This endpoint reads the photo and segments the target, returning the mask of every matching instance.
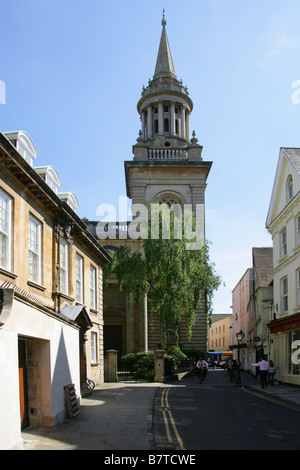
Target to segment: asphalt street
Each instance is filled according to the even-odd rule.
[[[204,383],[199,384],[197,377],[190,377],[174,384],[165,385],[157,391],[154,402],[153,413],[153,433],[154,449],[159,450],[255,450],[300,450],[299,416],[300,408],[272,398],[255,393],[246,387],[238,387],[230,382],[226,371],[218,369],[209,371]]]

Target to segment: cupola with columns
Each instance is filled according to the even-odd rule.
[[[165,14],[163,12],[162,27],[162,31],[154,76],[148,83],[147,88],[143,87],[141,97],[137,105],[137,109],[141,119],[141,129],[137,140],[137,144],[133,147],[134,159],[138,160],[159,159],[200,161],[202,148],[199,144],[194,133],[190,141],[190,117],[193,107],[193,103],[190,97],[186,86],[183,86],[182,80],[178,80],[176,75],[167,34]]]
[[[202,154],[202,146],[198,142],[194,131],[190,139],[190,115],[193,109],[193,103],[185,86],[178,80],[176,75],[166,30],[166,19],[163,13],[162,26],[162,31],[153,79],[149,81],[147,88],[143,87],[141,96],[136,106],[142,122],[137,142],[133,147],[133,161],[125,161],[125,168],[127,195],[134,203],[148,204],[153,202],[176,201],[182,205],[191,203],[194,208],[201,208],[202,229],[204,233],[204,194],[206,186],[206,181],[212,163],[203,161]]]

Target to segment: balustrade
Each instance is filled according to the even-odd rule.
[[[162,148],[164,149],[148,149],[148,159],[151,160],[188,160],[188,151],[185,149],[168,149]]]

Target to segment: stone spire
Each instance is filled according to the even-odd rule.
[[[163,27],[161,37],[158,54],[156,65],[155,72],[153,79],[155,79],[161,76],[171,76],[176,78],[176,76],[173,62],[171,52],[167,35],[166,30],[166,25],[165,12],[163,9],[163,14],[162,25]]]

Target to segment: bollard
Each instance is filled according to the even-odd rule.
[[[155,382],[164,382],[165,372],[165,368],[164,359],[165,351],[163,350],[156,350],[154,353],[155,376],[154,379]]]
[[[107,381],[110,382],[117,382],[117,355],[118,351],[116,350],[108,350],[107,352],[106,350],[107,358]]]

